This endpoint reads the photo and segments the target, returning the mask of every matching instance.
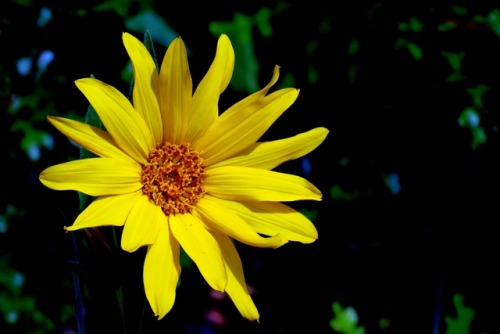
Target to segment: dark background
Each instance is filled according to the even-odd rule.
[[[0,3],[0,156],[4,181],[0,195],[0,333],[73,333],[78,331],[78,301],[83,302],[86,333],[137,333],[140,325],[145,333],[336,333],[329,322],[334,318],[333,303],[354,309],[366,334],[379,333],[498,333],[498,240],[497,231],[500,176],[498,125],[499,114],[500,5],[492,1],[421,1],[417,2],[361,1],[342,3],[323,1],[212,1],[208,2],[68,1],[7,1]],[[331,131],[323,144],[304,159],[286,163],[277,169],[306,177],[323,191],[323,202],[291,204],[310,215],[319,232],[319,241],[309,245],[291,243],[277,250],[256,249],[238,245],[248,283],[256,292],[252,295],[261,315],[260,325],[243,320],[229,299],[211,299],[209,288],[193,265],[185,264],[174,308],[162,321],[156,321],[144,301],[142,279],[143,250],[130,255],[116,248],[111,228],[65,234],[62,226],[71,224],[78,211],[79,200],[76,192],[57,192],[41,186],[37,175],[46,167],[78,157],[80,151],[45,121],[47,114],[83,120],[88,104],[72,81],[92,74],[127,94],[131,77],[120,33],[127,31],[142,39],[146,27],[153,33],[157,56],[161,61],[169,38],[180,35],[189,49],[191,72],[195,86],[211,64],[221,28],[229,35],[235,49],[237,66],[232,84],[221,98],[221,111],[254,91],[252,80],[242,80],[245,69],[259,66],[253,80],[260,88],[270,80],[274,64],[281,65],[280,86],[293,86],[302,89],[298,100],[272,127],[264,139],[279,139],[323,125]],[[458,294],[475,315],[470,325],[466,321],[454,332],[445,319],[459,318],[452,298]],[[41,54],[48,49],[55,57],[44,70],[36,64]],[[206,315],[212,309],[225,319],[219,326]],[[116,293],[122,294],[125,318],[123,324]],[[24,57],[32,66],[24,73],[17,66]],[[44,24],[39,21],[46,8],[52,15]],[[147,11],[154,14],[152,20],[136,19]],[[239,25],[236,17],[244,17],[248,26]],[[83,288],[75,299],[75,282]]]

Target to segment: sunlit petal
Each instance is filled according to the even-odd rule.
[[[277,248],[288,242],[285,238],[280,235],[275,235],[271,237],[263,237],[259,235],[242,219],[232,212],[221,205],[217,199],[207,195],[204,198],[200,199],[194,211],[196,215],[197,215],[211,227],[245,244],[256,247],[262,247]]]
[[[170,232],[167,225],[163,225],[158,233],[158,237],[152,245],[148,247],[147,253],[145,258],[143,275],[145,291],[147,299],[155,315],[160,319],[164,317],[170,310],[173,306],[176,294],[176,288],[181,272],[181,268],[179,260],[180,252],[179,244]]]
[[[183,141],[188,124],[188,118],[191,107],[192,91],[192,82],[188,64],[186,48],[181,38],[177,37],[170,45],[166,53],[161,66],[160,75],[160,89],[161,109],[163,121],[163,129],[164,141],[174,143],[179,143]]]
[[[102,157],[121,159],[132,162],[135,161],[131,158],[119,148],[110,134],[100,129],[90,125],[76,121],[64,118],[48,116],[48,121],[62,133],[77,144],[85,148],[91,152]]]
[[[206,170],[206,178],[204,182],[204,187],[209,194],[219,198],[231,200],[272,201],[321,200],[321,192],[312,184],[304,178],[294,175],[248,167],[242,167],[225,166],[211,168]]]
[[[123,226],[132,207],[138,199],[139,197],[143,196],[141,191],[134,192],[122,195],[104,196],[99,197],[92,202],[87,208],[80,213],[73,224],[65,229],[68,231],[72,231],[84,228],[88,228],[102,226]]]
[[[262,135],[287,108],[294,102],[298,95],[298,89],[283,89],[266,96],[265,95],[270,88],[276,81],[278,77],[278,69],[276,68],[274,75],[270,83],[260,91],[253,94],[234,105],[223,113],[204,135],[194,142],[195,147],[204,154],[205,164],[209,166],[232,156],[233,156],[256,142]]]
[[[192,141],[201,136],[218,117],[218,103],[220,94],[226,89],[231,79],[235,63],[234,52],[231,43],[228,37],[223,34],[218,41],[216,54],[213,62],[207,73],[198,85],[194,94],[188,130],[186,137],[186,141]]]
[[[309,153],[322,143],[328,134],[328,130],[320,127],[311,130],[286,139],[264,142],[255,143],[234,157],[219,162],[212,167],[229,166],[241,166],[252,167],[271,170],[286,161],[297,159]]]
[[[158,72],[155,63],[145,45],[132,35],[127,33],[122,33],[122,39],[132,63],[134,76],[133,97],[133,103],[134,107],[142,117],[152,134],[156,145],[162,143],[163,133],[162,121],[157,97],[158,95]]]
[[[260,234],[271,236],[278,234],[291,241],[296,241],[304,243],[309,243],[313,242],[318,238],[318,234],[316,228],[308,218],[299,212],[279,202],[261,202],[257,201],[251,202],[244,202],[230,201],[218,199],[218,203],[230,211],[235,213],[240,217],[254,230]]]
[[[146,196],[140,196],[133,205],[125,224],[122,235],[121,242],[122,249],[129,252],[134,252],[140,247],[153,244],[156,240],[163,225],[167,225],[167,218],[160,207],[150,202],[149,198]]]
[[[217,242],[213,236],[207,229],[201,221],[190,214],[169,215],[169,222],[172,233],[179,242],[184,250],[196,264],[202,275],[210,286],[217,291],[224,291],[227,283],[227,277],[220,248]]]
[[[259,321],[259,313],[250,295],[245,281],[243,269],[239,255],[231,239],[220,233],[214,233],[215,236],[221,248],[226,267],[228,279],[226,291],[242,316],[251,321]]]
[[[140,179],[141,171],[140,165],[117,159],[105,158],[92,158],[90,159],[76,160],[56,165],[45,169],[40,175],[40,181],[46,186],[55,190],[76,190],[92,196],[115,195],[125,194],[137,191],[143,187]]]
[[[129,100],[113,87],[93,78],[80,79],[75,82],[77,86],[82,92],[96,111],[105,127],[114,139],[120,148],[129,155],[136,161],[140,163],[145,163],[150,151],[155,145],[153,137],[145,121],[138,112],[134,109]]]

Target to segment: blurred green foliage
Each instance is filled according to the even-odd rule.
[[[475,315],[475,311],[472,309],[464,305],[463,301],[465,297],[461,294],[453,294],[453,303],[455,308],[456,316],[454,317],[449,316],[445,317],[446,329],[445,334],[468,334],[472,332],[470,332],[472,320],[474,319]]]
[[[70,197],[42,190],[36,176],[44,167],[86,155],[47,124],[46,115],[62,116],[100,126],[98,118],[71,82],[90,73],[127,91],[133,74],[124,49],[118,49],[122,30],[146,37],[146,44],[160,54],[179,33],[188,45],[188,54],[200,62],[191,64],[193,75],[202,76],[213,56],[215,37],[225,32],[231,38],[236,54],[235,69],[227,100],[236,101],[241,94],[254,92],[269,80],[272,65],[283,65],[279,86],[300,86],[301,94],[282,124],[274,129],[276,136],[304,130],[308,125],[330,127],[333,139],[312,156],[313,180],[326,194],[320,207],[298,209],[319,227],[321,246],[310,252],[293,253],[291,269],[280,268],[289,280],[275,284],[281,288],[291,281],[318,288],[314,297],[293,286],[280,298],[265,299],[264,293],[258,295],[269,317],[261,322],[271,332],[293,333],[297,321],[348,334],[371,332],[368,320],[360,327],[355,309],[333,303],[333,320],[329,304],[345,289],[356,290],[358,277],[392,276],[402,264],[389,257],[393,254],[421,254],[426,245],[432,248],[422,268],[445,256],[461,259],[457,265],[462,270],[465,260],[477,252],[490,257],[496,244],[478,226],[484,222],[477,215],[496,207],[498,197],[488,195],[485,189],[496,188],[499,113],[498,48],[500,33],[500,5],[448,2],[432,5],[394,5],[385,0],[360,4],[336,4],[334,11],[317,2],[274,1],[263,4],[179,3],[185,11],[174,10],[170,3],[131,0],[123,1],[56,2],[24,0],[6,0],[0,6],[0,100],[2,104],[0,158],[9,180],[0,195],[0,333],[59,333],[76,331],[73,291],[76,282],[66,271],[86,280],[85,303],[92,297],[106,302],[87,305],[87,316],[114,324],[109,301],[99,287],[110,288],[124,303],[141,298],[120,289],[131,273],[116,270],[117,263],[133,267],[133,261],[124,260],[107,248],[113,237],[99,231],[80,235],[86,255],[77,264],[62,228],[92,199]],[[475,311],[463,304],[463,295],[453,296],[456,317],[445,317],[446,334],[470,334],[473,318],[485,333],[493,333],[491,318],[474,318]],[[173,332],[227,332],[227,328],[210,327],[202,318],[204,303],[190,298],[188,306],[179,303],[189,314],[165,320],[177,325]],[[376,260],[378,266],[367,275],[357,275],[352,269],[363,256],[378,255],[382,244],[393,241],[393,249]],[[425,307],[408,297],[385,302],[396,315],[379,319],[379,329],[391,328],[403,302],[417,314]],[[463,233],[460,226],[443,226],[461,216],[470,207],[474,223]],[[282,264],[272,255],[248,266],[251,278],[253,270],[278,267]],[[334,278],[346,280],[323,288],[320,278],[332,264],[339,268]],[[305,176],[310,172],[298,161],[285,166]],[[189,258],[182,254],[182,268],[195,271]],[[300,257],[311,255],[309,267],[300,269]],[[410,294],[412,288],[393,287],[396,295]],[[270,290],[275,272],[259,284]],[[364,315],[375,307],[368,302],[358,312]],[[61,291],[49,292],[52,283],[61,287]],[[112,315],[92,314],[92,307]],[[329,302],[317,307],[318,295]],[[474,243],[462,236],[478,235]],[[249,325],[230,320],[232,325],[244,327]],[[429,217],[437,217],[441,224],[431,223]],[[471,244],[462,254],[457,247]],[[132,315],[143,311],[140,307],[132,309]],[[442,230],[449,234],[433,239]],[[382,262],[390,263],[384,270],[379,268]],[[193,10],[205,14],[195,18]],[[97,283],[91,279],[102,272]],[[177,322],[198,322],[178,326]],[[433,211],[441,209],[442,219]],[[371,260],[363,264],[369,271]],[[192,297],[186,289],[179,293]],[[476,266],[473,274],[485,268]],[[100,257],[111,261],[101,264]],[[368,219],[359,214],[367,211]],[[51,266],[55,261],[60,271]]]
[[[365,328],[358,325],[358,316],[354,308],[348,307],[343,308],[339,302],[334,302],[332,305],[334,316],[330,323],[331,328],[336,332],[344,334],[365,334]]]

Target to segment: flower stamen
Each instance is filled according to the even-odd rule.
[[[187,144],[177,144],[165,143],[152,151],[149,156],[148,163],[143,165],[141,179],[143,186],[142,190],[145,195],[149,197],[151,201],[162,208],[163,212],[167,215],[190,212],[192,208],[203,195],[205,192],[202,186],[204,175],[201,155]]]

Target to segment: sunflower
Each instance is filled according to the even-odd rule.
[[[290,241],[309,243],[317,239],[317,232],[313,224],[302,214],[281,202],[304,200],[321,200],[321,192],[304,178],[271,170],[283,162],[301,157],[316,148],[326,137],[329,130],[319,127],[286,139],[264,142],[257,141],[273,123],[297,98],[299,91],[293,87],[269,93],[270,88],[278,81],[279,67],[275,67],[273,75],[267,86],[238,102],[219,115],[218,104],[219,97],[229,84],[234,66],[234,52],[228,36],[220,35],[215,57],[208,71],[193,93],[186,48],[181,38],[176,38],[167,49],[159,71],[145,45],[131,34],[124,33],[122,39],[133,66],[134,82],[132,102],[115,88],[94,78],[79,79],[75,83],[96,111],[106,130],[73,120],[49,116],[48,121],[72,141],[94,153],[97,157],[71,161],[50,167],[41,172],[40,181],[53,190],[75,190],[97,198],[79,214],[72,226],[66,227],[67,231],[103,226],[123,226],[121,248],[130,253],[147,246],[143,272],[145,294],[155,315],[160,319],[168,313],[174,304],[177,284],[181,273],[180,258],[181,247],[193,261],[211,288],[228,294],[242,316],[250,320],[259,320],[259,314],[246,286],[242,265],[234,241],[255,247],[276,248]]]

